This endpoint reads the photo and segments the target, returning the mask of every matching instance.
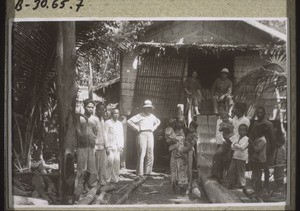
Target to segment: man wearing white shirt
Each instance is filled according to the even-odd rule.
[[[117,109],[113,109],[112,114],[112,118],[106,121],[105,124],[105,135],[106,135],[108,155],[107,160],[107,182],[111,182],[115,183],[119,181],[120,163],[120,155],[123,151],[124,143],[123,124],[118,120],[119,116],[119,110]]]
[[[250,120],[245,116],[246,108],[246,104],[242,103],[236,103],[233,111],[235,115],[233,119],[232,120],[234,127],[234,134],[236,134],[238,133],[238,129],[241,124],[244,124],[248,126],[249,129],[250,124]]]
[[[137,176],[143,176],[145,172],[145,174],[150,175],[152,171],[154,159],[154,140],[153,133],[157,128],[160,124],[160,120],[149,112],[154,109],[150,100],[146,100],[144,103],[143,110],[141,113],[134,116],[127,121],[127,123],[134,131],[138,132],[137,141],[137,153],[138,157],[137,162]],[[145,167],[144,164],[144,159],[145,161]]]

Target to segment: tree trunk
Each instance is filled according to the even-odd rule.
[[[77,87],[75,83],[76,77],[76,60],[75,37],[75,22],[60,22],[58,25],[57,58],[57,64],[56,68],[57,78],[57,91],[59,119],[59,145],[60,149],[59,154],[59,169],[60,173],[59,184],[59,196],[62,204],[67,204],[68,200],[73,194],[73,185],[67,182],[68,178],[74,177],[74,151],[77,143],[76,139],[75,122],[75,111],[77,91]]]
[[[88,85],[88,96],[90,100],[93,100],[93,74],[91,62],[89,57],[88,59],[88,68],[89,72]]]

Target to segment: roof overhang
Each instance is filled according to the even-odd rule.
[[[141,48],[141,53],[143,53],[143,48],[155,48],[163,52],[169,49],[174,49],[178,51],[181,50],[185,50],[185,52],[189,51],[190,50],[196,50],[201,51],[207,53],[213,53],[217,54],[221,52],[235,53],[238,52],[242,53],[244,52],[255,51],[260,52],[263,54],[273,53],[275,52],[279,53],[286,52],[286,45],[254,45],[232,44],[202,44],[196,43],[192,44],[178,43],[168,43],[146,42],[138,42],[134,44],[136,45],[136,46]]]
[[[278,31],[263,24],[257,21],[253,20],[244,20],[244,22],[264,32],[268,34],[281,40],[286,42],[287,40],[287,35]]]

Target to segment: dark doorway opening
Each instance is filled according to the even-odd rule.
[[[188,76],[190,77],[192,72],[195,71],[198,73],[198,77],[202,86],[203,89],[211,89],[212,86],[216,78],[219,77],[221,69],[225,67],[229,69],[230,73],[230,75],[229,79],[233,81],[234,65],[234,57],[229,55],[226,55],[222,56],[193,56],[189,57],[188,62]]]
[[[220,71],[225,67],[229,69],[230,73],[229,79],[233,82],[234,76],[234,57],[230,55],[219,55],[218,57],[214,55],[202,55],[200,56],[190,56],[188,60],[188,76],[191,77],[192,72],[195,71],[198,73],[198,78],[200,81],[202,88],[202,94],[205,99],[206,100],[202,100],[200,111],[201,114],[206,115],[214,115],[211,96],[211,89],[214,82],[220,75]]]

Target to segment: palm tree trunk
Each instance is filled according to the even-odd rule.
[[[61,204],[68,204],[73,194],[73,184],[69,182],[74,176],[74,151],[77,143],[76,139],[75,122],[75,112],[77,89],[75,82],[76,78],[76,71],[75,67],[76,63],[75,34],[75,22],[61,22],[58,26],[57,56],[58,55],[56,68],[57,78],[57,89],[59,120],[59,145],[60,149],[59,156],[60,183],[59,192]]]
[[[88,68],[89,72],[88,85],[88,96],[90,100],[93,100],[93,72],[90,58],[88,58]]]

